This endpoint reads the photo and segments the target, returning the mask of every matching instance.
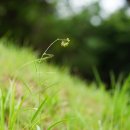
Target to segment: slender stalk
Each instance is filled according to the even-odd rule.
[[[44,52],[41,57],[40,60],[40,62],[45,54],[46,56],[46,53],[52,45],[58,41],[62,41],[63,42],[64,40],[64,45],[67,41],[69,44],[70,39],[69,41],[69,38],[65,39],[60,39],[58,38],[50,44]]]
[[[44,56],[51,46],[55,43],[61,39],[57,39],[49,45],[42,55],[41,59],[43,56]]]

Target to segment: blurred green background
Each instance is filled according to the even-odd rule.
[[[98,72],[101,77],[105,82],[109,82],[111,76],[109,75],[114,75],[118,78],[120,74],[127,75],[130,71],[130,15],[130,11],[129,0],[124,0],[124,5],[119,9],[110,14],[105,13],[101,5],[101,1],[100,0],[92,2],[91,4],[85,5],[79,11],[75,11],[79,9],[73,9],[73,4],[68,0],[28,0],[24,1],[18,0],[0,0],[0,38],[5,37],[13,41],[20,46],[30,46],[36,50],[38,50],[40,55],[51,42],[58,38],[65,38],[70,37],[71,41],[70,45],[66,48],[61,48],[59,44],[55,44],[49,51],[48,53],[52,53],[56,56],[50,62],[60,65],[69,66],[72,74],[75,74],[84,78],[88,80],[93,80],[95,76],[94,77],[94,72],[98,71]]]

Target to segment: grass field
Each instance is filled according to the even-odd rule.
[[[98,87],[94,81],[88,84],[75,77],[71,76],[66,68],[60,68],[48,64],[44,61],[41,63],[39,63],[36,54],[29,49],[25,48],[21,49],[17,47],[6,45],[6,41],[2,40],[0,42],[0,130],[130,130],[130,107],[129,103],[130,85],[130,80],[129,76],[122,84],[120,82],[116,83],[113,82],[113,90],[107,92],[104,90],[105,86],[102,82]]]

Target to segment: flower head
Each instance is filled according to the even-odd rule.
[[[62,39],[61,46],[66,47],[69,45],[70,41],[70,39],[68,38],[64,39]]]

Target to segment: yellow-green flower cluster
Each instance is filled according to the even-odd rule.
[[[70,39],[68,38],[64,39],[62,39],[61,46],[66,47],[69,45],[70,41]]]

